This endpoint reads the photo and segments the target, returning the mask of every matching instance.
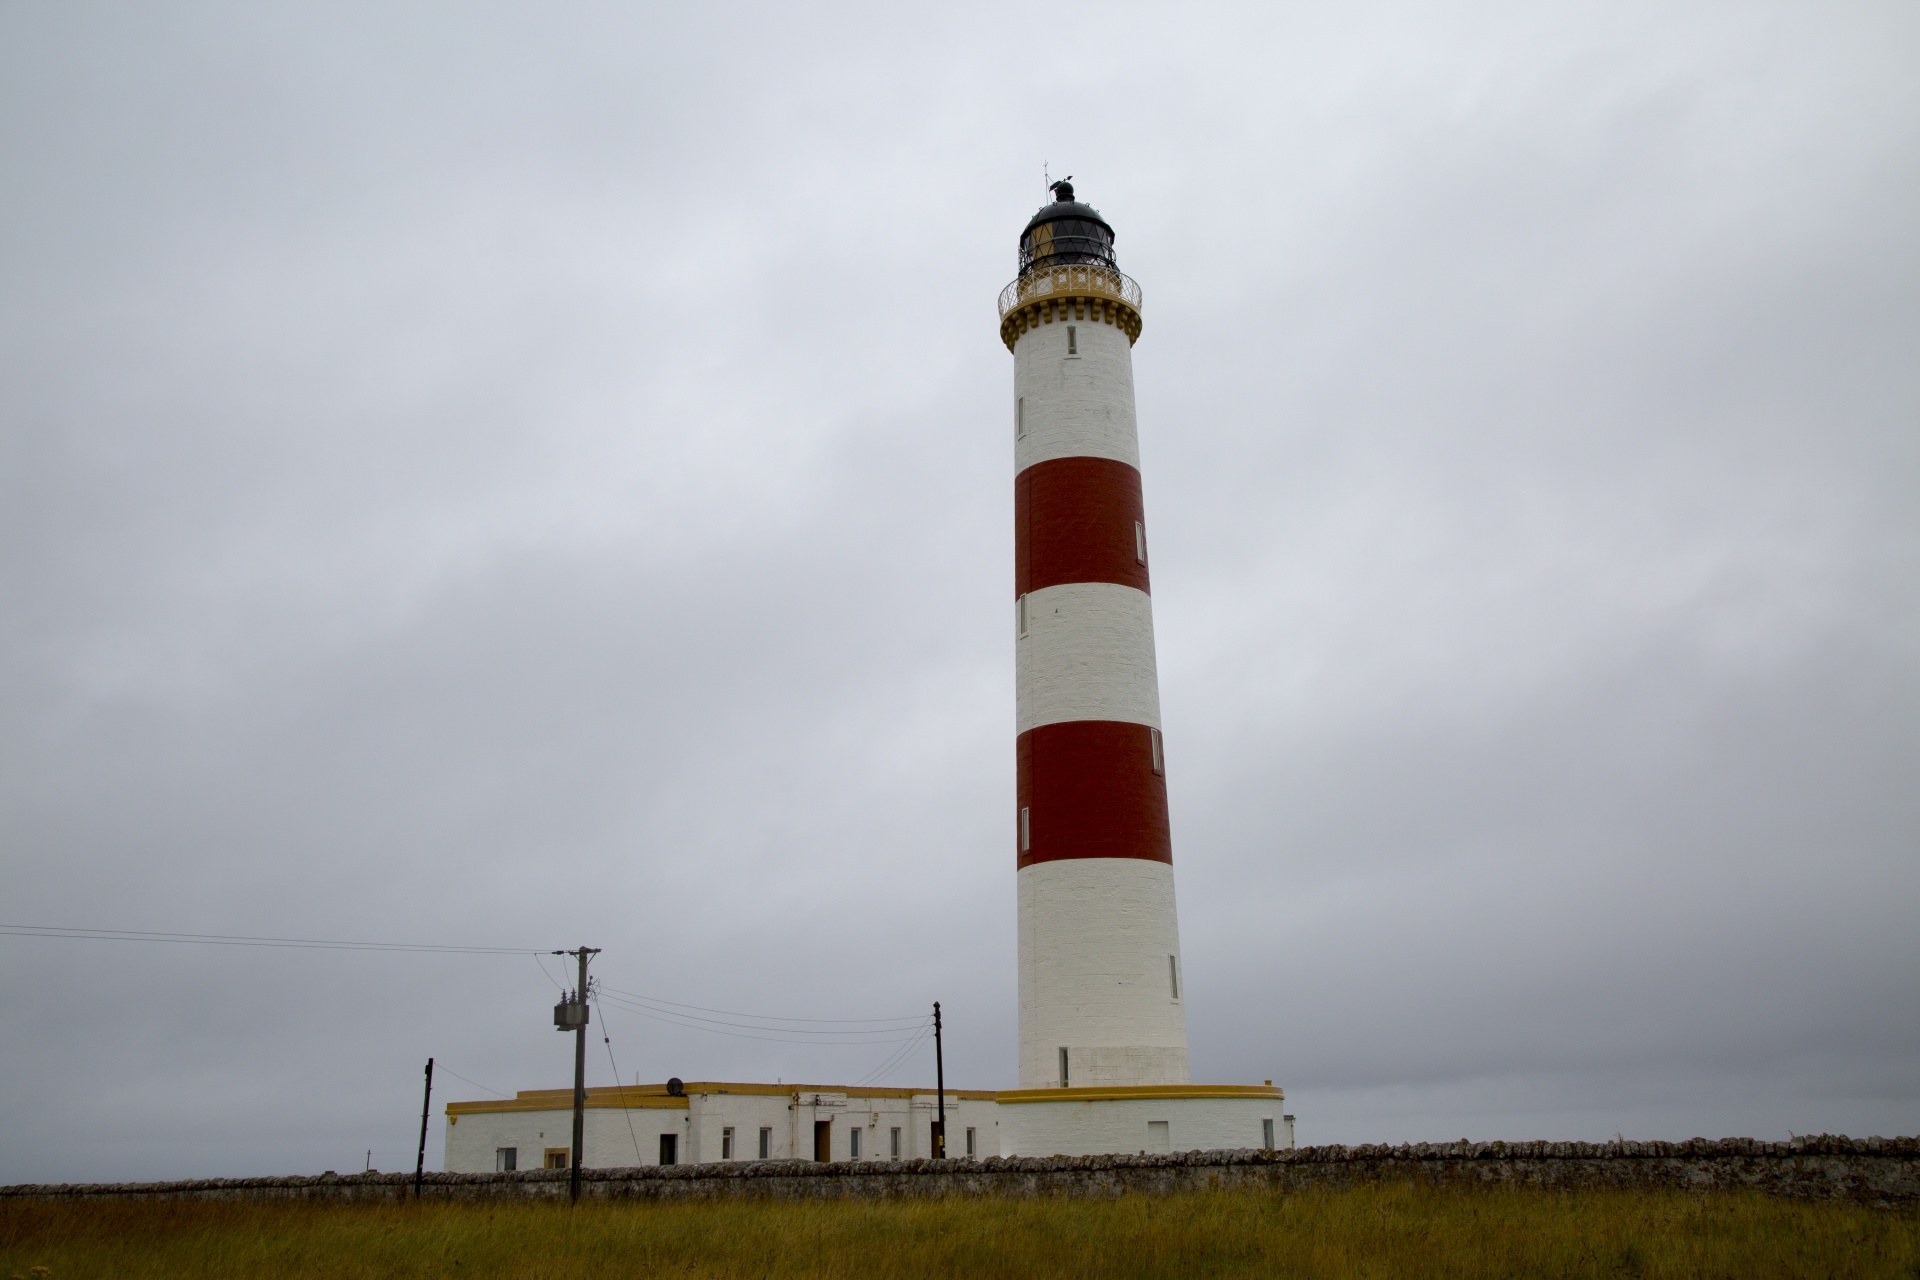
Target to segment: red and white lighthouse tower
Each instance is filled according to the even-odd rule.
[[[1020,1088],[997,1094],[1002,1154],[1080,1154],[1291,1145],[1291,1122],[1276,1087],[1191,1084],[1150,589],[1149,546],[1136,427],[1131,351],[1142,330],[1140,287],[1116,268],[1113,228],[1063,180],[1021,233],[1018,276],[999,297],[1000,336],[1014,357],[1016,726]]]
[[[1019,276],[1001,296],[1001,336],[1015,357],[1015,457],[1020,1081],[1022,1088],[1186,1084],[1189,1069],[1153,629],[1147,534],[1135,418],[1131,348],[1141,331],[1140,290],[1115,267],[1113,228],[1063,181],[1021,234]]]

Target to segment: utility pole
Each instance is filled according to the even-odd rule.
[[[571,1201],[577,1203],[580,1194],[581,1168],[584,1152],[584,1128],[586,1033],[589,1018],[588,1001],[588,963],[591,955],[598,954],[600,949],[583,946],[573,951],[554,951],[554,955],[575,955],[578,961],[578,986],[574,993],[555,1006],[554,1016],[556,1029],[574,1031],[576,1035],[572,1140],[569,1186]]]
[[[936,1046],[936,1074],[937,1120],[935,1127],[932,1156],[936,1159],[945,1159],[945,1123],[943,1059],[940,1004],[937,1000],[933,1005],[934,1035]]]
[[[424,1159],[429,1119],[433,1065],[434,1060],[430,1056],[425,1067],[425,1087],[414,1189],[416,1201],[421,1198],[424,1174]],[[367,1161],[370,1167],[370,1151]]]

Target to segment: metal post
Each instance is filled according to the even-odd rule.
[[[430,1057],[425,1066],[425,1085],[414,1189],[416,1201],[421,1197],[424,1174],[424,1158],[428,1129],[433,1069],[433,1058]],[[367,1161],[370,1166],[370,1153]]]
[[[945,1159],[945,1122],[943,1058],[940,1004],[936,1001],[933,1006],[934,1026],[934,1036],[936,1044],[936,1081],[938,1118],[934,1136],[932,1157],[936,1159]]]

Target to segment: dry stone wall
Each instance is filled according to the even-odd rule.
[[[582,1171],[583,1197],[618,1200],[916,1198],[956,1195],[1106,1197],[1223,1188],[1264,1188],[1282,1191],[1401,1180],[1453,1187],[1521,1185],[1560,1190],[1661,1187],[1703,1191],[1752,1191],[1799,1199],[1837,1199],[1884,1206],[1920,1203],[1920,1137],[1855,1139],[1819,1135],[1778,1144],[1747,1139],[1607,1143],[1545,1142],[1330,1146],[1281,1151],[1235,1150],[1164,1155],[842,1162],[770,1161]],[[401,1201],[413,1195],[412,1174],[329,1175],[120,1184],[19,1185],[0,1188],[0,1199],[70,1200],[139,1198],[353,1202]],[[494,1174],[426,1174],[424,1197],[436,1201],[563,1200],[569,1192],[566,1172],[536,1170]]]

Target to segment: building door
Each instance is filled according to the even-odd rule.
[[[823,1162],[831,1162],[831,1120],[816,1120],[814,1127],[814,1161]]]
[[[662,1133],[659,1137],[659,1164],[663,1166],[673,1165],[677,1163],[677,1134],[671,1133]]]

